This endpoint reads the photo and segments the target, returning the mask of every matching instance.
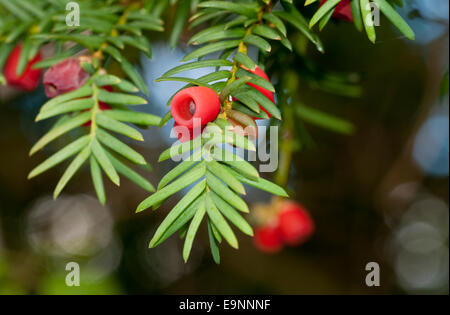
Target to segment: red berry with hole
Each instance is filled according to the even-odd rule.
[[[33,69],[32,66],[36,63],[42,60],[42,55],[38,52],[28,63],[25,69],[21,75],[17,75],[17,69],[22,50],[22,44],[18,44],[11,52],[5,64],[4,70],[3,72],[6,80],[9,85],[21,90],[29,92],[35,90],[39,84],[41,73],[41,69]]]
[[[283,248],[283,241],[280,232],[279,227],[277,222],[267,225],[262,226],[255,228],[254,245],[260,250],[267,253],[275,253],[279,251]]]
[[[279,213],[279,228],[281,236],[284,242],[289,245],[299,245],[305,241],[314,233],[315,227],[314,223],[310,215],[304,207],[295,202],[289,201],[284,201],[280,208]]]
[[[206,87],[191,87],[182,90],[175,95],[171,103],[171,114],[177,124],[191,129],[194,127],[194,119],[200,119],[201,127],[212,121],[217,117],[220,111],[220,101],[218,96],[214,90]]]
[[[45,92],[48,97],[52,98],[62,94],[70,92],[75,90],[82,86],[87,81],[89,77],[89,73],[82,68],[79,59],[69,58],[51,67],[44,75],[44,82]]]
[[[344,20],[349,22],[353,22],[354,21],[352,11],[351,5],[351,1],[349,0],[341,0],[336,7],[332,16],[334,18]],[[320,6],[321,4],[321,6],[327,2],[327,0],[322,0]]]

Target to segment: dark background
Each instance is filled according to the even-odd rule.
[[[442,78],[448,66],[448,28],[428,28],[426,33],[421,32],[422,24],[412,24],[419,38],[414,44],[404,40],[382,19],[382,26],[377,29],[379,40],[374,46],[350,24],[330,23],[321,35],[327,52],[324,56],[309,48],[307,57],[326,69],[359,73],[364,93],[359,99],[337,96],[309,87],[301,78],[297,86],[303,102],[353,122],[357,131],[348,137],[312,126],[306,126],[315,144],[296,153],[289,184],[293,198],[305,205],[313,215],[318,230],[307,244],[271,255],[258,252],[249,237],[239,234],[240,248],[238,252],[223,244],[221,248],[222,262],[218,267],[211,259],[205,230],[200,231],[188,263],[184,264],[181,256],[182,242],[175,236],[159,247],[148,250],[147,245],[157,226],[176,201],[172,199],[155,212],[134,213],[136,205],[148,195],[125,179],[120,189],[107,184],[108,207],[102,208],[96,200],[88,170],[84,169],[71,182],[60,199],[51,202],[51,193],[64,168],[59,167],[31,181],[26,180],[29,171],[51,152],[44,152],[29,159],[28,151],[49,125],[33,123],[34,117],[45,100],[43,89],[24,96],[0,87],[0,293],[36,293],[49,294],[70,293],[259,294],[337,294],[448,293],[448,96],[439,100],[439,90]],[[155,168],[148,176],[154,185],[170,168],[170,163],[157,163],[158,154],[169,145],[160,139],[166,135],[153,129],[145,131],[146,145],[138,148]],[[373,260],[381,266],[381,288],[370,288],[365,285],[365,265]],[[81,288],[70,288],[65,285],[65,265],[72,260],[81,266]],[[277,60],[267,72],[276,72],[276,64],[288,63],[292,71],[299,71],[300,60],[280,53],[270,56]],[[251,189],[247,200],[251,203],[269,200],[270,196]],[[152,72],[152,65],[146,68],[149,77],[157,77]],[[154,101],[150,99],[156,109],[165,106]],[[435,23],[424,17],[422,23]],[[157,48],[153,61],[158,62]],[[158,44],[163,53],[165,44]]]

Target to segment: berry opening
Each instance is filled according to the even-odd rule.
[[[217,93],[212,89],[205,87],[189,87],[177,93],[172,100],[171,105],[171,110],[172,116],[177,124],[187,127],[191,130],[194,126],[194,119],[199,119],[201,127],[216,118],[220,111],[220,102]]]
[[[191,120],[192,119],[194,115],[196,110],[196,106],[193,100],[194,99],[189,98],[184,100],[179,108],[179,114],[181,118],[187,121]]]
[[[189,111],[193,117],[193,114],[194,116],[196,110],[196,106],[194,102],[192,100],[189,105]]]

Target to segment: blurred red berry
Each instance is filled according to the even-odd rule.
[[[106,110],[110,110],[112,109],[108,104],[103,102],[99,102],[99,109],[103,111]]]
[[[332,16],[334,18],[352,22],[354,21],[352,13],[351,2],[350,0],[342,0],[342,1],[338,3]],[[320,5],[323,5],[328,0],[322,0]]]
[[[18,44],[12,51],[9,56],[5,64],[4,70],[3,72],[6,80],[9,85],[14,87],[28,92],[32,91],[36,89],[39,83],[41,73],[41,69],[32,69],[32,66],[36,63],[42,60],[42,55],[38,52],[28,63],[23,73],[20,75],[17,74],[17,69],[22,50],[22,44]]]
[[[277,222],[271,224],[258,227],[255,230],[254,243],[257,248],[264,252],[269,253],[273,253],[277,252],[281,250],[283,246],[283,241],[280,232],[279,227]]]
[[[289,245],[298,245],[302,243],[308,239],[314,232],[315,228],[314,223],[310,215],[304,207],[295,202],[289,201],[284,201],[281,206],[279,212],[279,228],[281,236],[284,242]]]
[[[273,102],[271,103],[275,103],[274,93],[270,91],[252,83],[246,83],[249,85],[254,88],[265,96]],[[270,82],[269,78],[265,72],[258,66],[253,70],[247,69],[245,69],[252,73],[260,77],[269,82]],[[268,113],[266,109],[259,105],[262,110],[269,116],[269,119],[272,115]]]
[[[89,77],[89,73],[82,68],[79,59],[69,58],[51,67],[44,75],[44,82],[45,92],[48,98],[52,98],[59,95],[76,90],[80,87],[87,81]]]
[[[194,127],[194,119],[200,119],[201,127],[212,121],[217,117],[220,111],[220,101],[216,92],[210,88],[197,86],[199,87],[192,87],[184,89],[176,94],[172,100],[171,105],[171,114],[177,124],[191,129]]]

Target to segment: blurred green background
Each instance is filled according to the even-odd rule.
[[[190,261],[185,265],[181,256],[182,242],[175,235],[156,249],[148,249],[148,243],[156,228],[176,200],[171,200],[155,212],[134,213],[136,205],[148,195],[125,180],[119,188],[107,184],[108,202],[105,208],[96,201],[88,170],[81,172],[70,184],[61,198],[52,202],[51,193],[63,169],[58,168],[31,181],[26,180],[29,171],[50,152],[27,158],[30,147],[43,133],[47,125],[32,122],[40,106],[46,100],[42,89],[26,95],[0,88],[0,288],[2,294],[73,294],[88,293],[111,294],[383,294],[448,293],[449,266],[448,235],[449,148],[448,95],[441,95],[442,79],[448,68],[448,1],[440,1],[447,13],[430,11],[415,2],[405,9],[406,14],[417,13],[411,23],[418,37],[415,43],[405,42],[388,24],[379,28],[379,41],[373,46],[348,23],[330,23],[321,35],[326,51],[324,55],[307,48],[297,47],[297,55],[276,50],[267,59],[267,72],[277,81],[286,84],[280,76],[288,70],[290,87],[301,102],[352,122],[356,128],[352,135],[342,135],[305,123],[301,149],[294,155],[289,184],[293,197],[310,209],[318,229],[310,241],[299,247],[286,249],[275,255],[261,253],[254,247],[251,238],[239,234],[240,248],[237,252],[222,244],[222,265],[216,266],[210,256],[207,235],[202,230],[194,246]],[[184,52],[182,47],[172,53],[163,41],[155,45],[154,61],[142,60],[150,88],[151,112],[162,113],[173,86],[153,83],[153,79],[179,61]],[[305,76],[305,60],[330,71],[356,73],[363,90],[361,97],[348,97],[327,93]],[[151,129],[145,132],[146,142],[138,149],[154,166],[149,178],[154,185],[170,168],[170,163],[157,164],[157,157],[169,144],[166,139],[168,132]],[[367,288],[365,265],[373,261],[381,266],[381,287]],[[68,287],[65,283],[67,262],[78,262],[81,269],[81,287]],[[271,200],[269,195],[251,189],[246,199],[251,203]]]

